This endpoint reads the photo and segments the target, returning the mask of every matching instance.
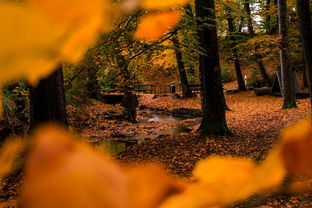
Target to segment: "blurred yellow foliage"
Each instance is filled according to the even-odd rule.
[[[28,79],[33,85],[42,78],[49,75],[59,63],[68,62],[77,62],[82,56],[87,48],[94,43],[100,34],[108,32],[112,29],[113,24],[124,11],[125,4],[129,6],[130,0],[124,1],[122,5],[113,4],[111,0],[27,0],[21,4],[8,3],[0,1],[0,22],[2,29],[0,35],[1,44],[0,53],[0,66],[1,70],[0,83],[0,88],[7,82],[18,79]],[[180,16],[175,12],[167,12],[154,15],[155,22],[149,18],[143,22],[147,22],[153,26],[150,26],[145,23],[139,27],[137,34],[137,38],[152,39],[158,39],[169,27],[178,22]],[[136,1],[132,10],[149,2],[147,1],[141,5]],[[174,3],[181,5],[180,1],[171,1],[170,6]]]
[[[257,166],[253,161],[246,159],[240,158],[220,157],[214,156],[199,162],[198,163],[193,173],[197,182],[189,185],[186,192],[170,199],[161,208],[196,208],[203,207],[212,208],[221,207],[243,199],[255,194],[279,185],[283,178],[285,173],[283,167],[277,167],[272,166],[271,169],[266,169],[266,165]]]
[[[117,208],[126,207],[127,199],[127,177],[116,163],[111,160],[108,155],[103,155],[93,150],[87,145],[80,142],[64,130],[54,127],[45,127],[35,132],[34,137],[33,149],[28,159],[26,165],[25,174],[25,182],[22,189],[22,202],[24,207],[41,208],[49,208],[62,207],[66,208],[89,207],[112,207]]]
[[[167,9],[178,5],[181,6],[182,6],[190,2],[190,0],[142,0],[141,5],[143,8],[151,10],[156,9]]]
[[[156,12],[143,16],[139,23],[137,30],[135,34],[135,38],[141,40],[156,40],[158,39],[173,26],[178,23],[178,22],[180,18],[180,14],[176,11],[166,11],[162,12]]]
[[[312,128],[310,119],[306,119],[301,121],[295,125],[288,128],[281,134],[282,141],[280,145],[281,151],[281,157],[286,168],[289,173],[296,174],[304,174],[312,177],[312,153],[311,149],[312,145]]]
[[[7,176],[14,167],[15,161],[16,160],[18,155],[21,151],[23,148],[23,142],[20,140],[13,139],[13,140],[8,142],[4,144],[3,145],[0,151],[0,189],[2,185],[2,181],[5,176]]]
[[[85,49],[96,40],[99,32],[103,31],[107,32],[110,28],[111,22],[110,18],[102,18],[114,13],[113,7],[106,1],[58,1],[39,1],[31,0],[23,6],[11,5],[4,3],[0,3],[0,22],[2,26],[2,30],[0,34],[1,45],[0,54],[0,65],[2,74],[0,80],[0,85],[7,81],[18,79],[25,78],[34,83],[44,76],[47,76],[59,62],[68,61],[76,61],[82,56]],[[61,7],[62,3],[66,6]]]
[[[284,131],[281,137],[281,142],[260,165],[250,160],[246,159],[213,156],[198,163],[193,173],[195,182],[186,184],[181,180],[168,176],[164,170],[157,165],[150,165],[129,169],[122,168],[108,155],[100,153],[62,129],[52,126],[46,126],[36,131],[33,136],[33,140],[25,166],[25,176],[22,189],[21,204],[27,208],[84,207],[139,208],[181,208],[220,207],[245,198],[251,195],[276,188],[281,182],[287,171],[293,174],[302,174],[312,175],[311,159],[312,135],[311,120],[305,120]],[[21,4],[17,5],[0,2],[0,22],[2,29],[0,36],[1,43],[0,54],[0,65],[1,71],[0,86],[9,81],[16,79],[25,78],[34,83],[51,72],[57,64],[67,61],[76,62],[83,54],[85,49],[93,43],[101,32],[108,32],[116,19],[122,12],[119,7],[108,0],[29,0]],[[160,38],[168,29],[178,22],[180,17],[178,11],[153,12],[143,17],[135,34],[135,38],[153,40]],[[19,140],[4,144],[0,157],[0,178],[4,177],[12,168],[17,155],[23,148],[23,143]],[[176,5],[183,5],[189,1],[183,0],[169,0],[163,1],[142,0],[140,7],[151,10],[168,9]]]
[[[182,182],[172,178],[173,177],[168,176],[164,169],[158,165],[152,164],[147,164],[143,166],[131,169],[127,173],[128,177],[129,205],[128,207],[133,208],[154,208],[158,207],[162,202],[171,196],[183,192],[185,189],[185,184]]]
[[[32,151],[27,160],[25,172],[26,173],[25,180],[22,190],[22,203],[24,207],[39,208],[49,208],[62,207],[66,208],[89,207],[103,207],[122,208],[126,207],[139,208],[156,208],[163,200],[172,195],[181,192],[184,188],[183,183],[177,181],[167,175],[165,171],[158,166],[152,165],[126,170],[122,170],[113,159],[107,155],[103,155],[71,135],[64,130],[56,127],[47,126],[37,131],[33,137]]]
[[[25,167],[25,177],[22,189],[21,203],[24,207],[35,208],[64,207],[68,208],[75,207],[150,208],[199,208],[203,207],[214,208],[225,206],[248,197],[254,194],[277,190],[286,173],[285,168],[294,174],[306,173],[310,174],[310,162],[302,156],[310,157],[307,150],[312,146],[307,137],[312,130],[309,119],[285,130],[282,135],[280,144],[275,148],[261,164],[257,164],[250,159],[213,156],[198,162],[193,172],[194,182],[187,183],[169,176],[159,165],[149,164],[134,168],[122,168],[109,155],[98,152],[87,144],[76,138],[66,131],[58,127],[50,126],[43,127],[35,132],[32,137],[30,147],[30,153],[27,158]],[[11,169],[14,156],[21,147],[21,143],[13,142],[5,148],[0,157],[1,171],[1,177]],[[298,183],[293,185],[292,191],[308,190],[311,186],[304,186]],[[296,135],[297,130],[301,132]],[[303,140],[305,145],[301,146]],[[294,157],[289,160],[290,155]]]
[[[19,79],[27,79],[34,84],[42,78],[50,74],[58,64],[67,61],[75,62],[79,60],[88,46],[95,42],[100,32],[106,32],[110,29],[115,16],[117,12],[108,0],[101,0],[85,1],[87,0],[73,1],[69,0],[65,1],[41,1],[29,0],[20,5],[9,4],[4,2],[0,2],[0,23],[2,28],[0,35],[1,44],[0,53],[0,66],[1,70],[0,83],[0,88],[7,82]]]

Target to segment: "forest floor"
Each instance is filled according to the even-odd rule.
[[[199,95],[194,98],[183,100],[168,95],[155,98],[151,95],[140,95],[139,99],[140,103],[137,117],[138,123],[134,124],[121,119],[122,108],[119,104],[115,105],[104,104],[98,101],[92,101],[87,105],[77,108],[68,105],[69,118],[74,130],[79,132],[89,142],[102,149],[102,144],[111,151],[115,158],[124,164],[138,164],[148,162],[156,162],[164,165],[169,174],[190,179],[192,171],[196,162],[211,155],[224,155],[250,158],[260,162],[278,141],[280,131],[285,127],[290,125],[301,119],[310,116],[310,108],[309,99],[298,99],[298,108],[282,110],[282,98],[278,97],[265,96],[257,97],[251,91],[235,94],[226,94],[226,101],[230,110],[226,112],[228,125],[234,136],[221,137],[211,136],[204,139],[200,139],[197,131],[201,118],[183,115],[172,115],[172,110],[181,108],[194,109],[200,109]],[[279,195],[260,200],[255,200],[253,207],[267,208],[272,207],[285,207],[289,208],[302,207],[312,207],[312,194],[303,194],[296,196]],[[1,194],[2,199],[14,198],[19,185],[15,185],[15,188],[6,188]],[[244,207],[242,204],[235,207]],[[232,85],[227,85],[228,90]]]

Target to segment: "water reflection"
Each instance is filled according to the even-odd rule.
[[[161,114],[152,114],[152,118],[148,119],[147,122],[172,122],[182,120],[182,118],[171,116],[173,115]]]

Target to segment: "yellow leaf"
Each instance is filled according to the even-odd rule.
[[[180,195],[174,196],[170,198],[161,205],[160,208],[200,208],[204,207],[205,208],[218,208],[222,207],[222,204],[224,204],[218,195],[218,193],[214,192],[214,189],[208,185],[207,184],[195,183],[196,184],[189,185],[186,191]]]
[[[15,79],[27,78],[33,82],[42,77],[50,73],[56,62],[60,61],[60,57],[58,55],[58,48],[60,48],[60,42],[63,32],[61,29],[51,22],[43,18],[27,9],[23,8],[10,6],[0,2],[0,22],[2,29],[0,36],[1,43],[0,54],[0,69],[1,67],[0,85],[1,85],[8,81],[11,81]]]
[[[145,9],[150,9],[148,10],[157,9],[167,9],[176,6],[181,6],[186,4],[190,2],[190,0],[142,0],[141,7],[143,7]]]
[[[108,1],[104,0],[103,1],[97,0],[88,1],[86,0],[28,0],[29,4],[36,9],[44,14],[54,18],[59,21],[64,21],[64,24],[73,23],[79,24],[82,18],[88,18],[86,19],[93,18],[90,16],[96,16],[102,13],[102,7]],[[88,21],[87,19],[82,21]]]
[[[258,191],[261,192],[267,191],[278,187],[284,178],[286,174],[286,171],[280,156],[280,151],[279,147],[276,147],[259,166],[255,175],[255,179],[253,183],[258,187]]]
[[[254,193],[256,189],[253,184],[254,177],[253,177],[256,172],[257,167],[253,162],[247,159],[240,158],[218,157],[212,157],[205,160],[200,161],[197,165],[193,173],[195,178],[200,182],[211,188],[208,189],[213,189],[215,193],[219,196],[220,200],[226,203],[232,202],[237,200],[242,199]]]
[[[197,182],[189,186],[186,192],[181,195],[171,198],[164,204],[162,208],[191,208],[204,207],[211,208],[220,207],[246,197],[254,193],[257,187],[253,186],[254,175],[257,169],[256,165],[252,161],[245,159],[222,157],[215,156],[201,161],[197,164],[193,173],[194,177]]]
[[[141,19],[137,29],[134,35],[136,39],[143,40],[156,40],[163,36],[163,34],[176,24],[177,24],[180,18],[179,12],[175,11],[167,11],[165,12],[157,12],[145,15]]]
[[[102,32],[108,32],[112,29],[112,24],[119,15],[117,8],[115,8],[109,0],[94,0],[90,1],[86,0],[28,0],[31,6],[38,10],[42,16],[54,20],[58,25],[62,25],[67,32],[65,38],[64,47],[62,51],[64,58],[69,58],[69,61],[75,62],[79,60],[88,46],[95,42],[98,36]]]
[[[162,204],[161,208],[197,208],[202,207],[213,208],[222,207],[236,201],[244,199],[253,194],[276,187],[283,179],[285,172],[281,163],[280,157],[278,155],[278,151],[274,151],[262,165],[258,166],[252,161],[241,158],[219,157],[215,156],[201,161],[197,164],[193,173],[196,182],[188,186],[187,190],[180,195],[169,198],[166,202]]]
[[[183,183],[169,176],[163,169],[156,165],[146,165],[142,167],[132,168],[126,171],[121,169],[114,160],[107,155],[96,152],[94,148],[90,148],[87,144],[81,142],[62,129],[52,126],[48,126],[38,130],[34,135],[31,151],[26,163],[25,177],[25,181],[22,188],[22,205],[26,207],[37,208],[46,208],[63,207],[70,208],[85,207],[100,208],[104,207],[115,208],[156,208],[165,200],[170,197],[183,191],[185,187]]]
[[[280,147],[281,157],[286,168],[289,173],[296,174],[304,174],[312,176],[312,150],[311,152],[312,146],[312,128],[310,118],[305,120],[301,121],[294,125],[290,127],[286,128],[281,137],[281,142]]]
[[[0,52],[0,66],[1,70],[0,83],[0,88],[7,82],[19,79],[28,79],[33,85],[42,78],[48,76],[61,62],[74,62],[79,60],[88,46],[94,43],[100,32],[108,32],[118,13],[115,7],[107,0],[97,0],[91,1],[81,0],[77,1],[69,0],[58,1],[60,0],[48,1],[30,0],[23,4],[17,5],[0,2],[0,22],[1,28],[0,39],[1,43]]]
[[[24,207],[39,208],[49,208],[62,207],[71,208],[84,207],[101,208],[105,207],[118,208],[122,208],[126,207],[127,197],[126,187],[127,179],[119,167],[107,155],[103,155],[95,151],[86,144],[80,142],[65,131],[61,129],[53,127],[46,127],[37,131],[34,136],[34,140],[33,149],[27,160],[25,172],[25,181],[22,188],[22,203]]]
[[[306,176],[305,178],[300,180],[296,180],[292,181],[292,182],[289,187],[288,191],[292,193],[301,193],[308,192],[312,190],[312,181],[311,177],[307,178]]]
[[[155,165],[145,165],[145,166],[134,168],[130,170],[127,174],[129,179],[128,192],[129,190],[129,208],[158,208],[161,203],[166,199],[173,195],[177,194],[183,191],[185,187],[182,183],[175,180],[168,176],[166,172],[159,166]]]
[[[238,181],[243,181],[247,178],[255,171],[255,166],[253,162],[247,159],[239,158],[221,157],[216,156],[203,160],[199,161],[196,166],[193,172],[194,178],[202,182],[209,183],[214,183],[216,179],[218,179],[217,183],[221,183],[223,185],[231,184],[236,183],[241,183]],[[231,179],[236,178],[235,182]],[[231,174],[228,174],[230,170]]]

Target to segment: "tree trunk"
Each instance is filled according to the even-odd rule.
[[[88,93],[88,97],[93,99],[100,100],[102,99],[102,96],[100,92],[100,87],[98,83],[97,76],[97,70],[91,66],[87,66],[87,81],[86,88]]]
[[[265,86],[270,87],[271,85],[271,81],[267,73],[263,63],[261,60],[258,60],[256,61],[260,72],[262,78],[264,82]]]
[[[271,29],[271,33],[269,34],[277,34],[278,32],[278,23],[279,19],[278,21],[278,15],[275,19],[274,23],[272,23]],[[277,8],[277,0],[274,0],[274,7]]]
[[[187,76],[182,58],[182,54],[177,35],[174,35],[172,39],[173,44],[176,57],[179,74],[182,90],[182,98],[190,98],[194,96],[190,88],[187,78]]]
[[[127,120],[133,123],[137,123],[136,116],[137,116],[136,109],[139,103],[138,101],[138,97],[134,94],[133,95],[134,85],[132,78],[131,79],[131,74],[128,68],[128,63],[125,58],[124,56],[120,54],[116,56],[118,66],[119,66],[121,70],[120,73],[121,78],[124,92],[124,96],[121,104],[124,108]]]
[[[249,0],[245,0],[244,4],[244,8],[247,15],[247,24],[249,36],[252,37],[254,36],[253,24],[252,23],[251,13]]]
[[[195,0],[196,18],[203,20],[198,23],[202,26],[198,31],[199,41],[199,45],[205,50],[205,54],[200,54],[199,57],[200,85],[201,91],[201,101],[203,113],[203,119],[199,128],[202,136],[209,135],[228,135],[230,132],[227,126],[225,114],[225,103],[221,79],[221,74],[219,58],[217,38],[214,0]],[[203,26],[204,24],[209,26]]]
[[[270,35],[276,35],[278,30],[278,17],[274,15],[272,15],[272,11],[270,11],[273,5],[271,0],[266,0],[266,11],[268,12],[266,18],[266,33]],[[277,1],[275,0],[274,1],[273,3],[275,8],[277,8]]]
[[[266,4],[265,9],[267,13],[266,16],[265,21],[266,21],[265,25],[266,29],[266,33],[269,34],[271,34],[271,26],[272,28],[271,21],[271,16],[269,12],[270,12],[271,2],[271,0],[266,0]]]
[[[312,34],[311,17],[311,13],[310,4],[308,0],[297,0],[297,7],[300,24],[301,38],[303,47],[305,64],[306,72],[306,79],[308,82],[309,89],[310,93],[310,97],[311,107],[312,109]],[[311,108],[311,112],[312,114],[312,110]]]
[[[191,19],[191,22],[188,22],[190,20],[187,20],[187,26],[191,27],[190,28],[194,27],[195,18],[192,8],[191,4],[186,4],[184,7],[184,11],[186,16],[190,19]],[[188,71],[188,74],[192,76],[196,76],[195,71],[195,67],[194,65],[196,64],[192,64],[192,66],[188,68],[187,73]],[[190,47],[194,47],[194,45],[190,44],[187,45]],[[188,41],[189,43],[189,40]]]
[[[40,124],[52,122],[61,124],[68,127],[65,96],[64,88],[63,71],[61,65],[55,72],[48,77],[44,79],[42,79],[36,87],[30,87],[30,130],[34,129],[34,128]]]
[[[249,0],[245,0],[244,4],[244,8],[247,15],[247,22],[249,37],[252,38],[254,37],[254,32],[251,15],[250,5]],[[271,84],[271,82],[268,75],[266,71],[263,63],[260,59],[256,57],[256,61],[259,68],[260,73],[264,82],[265,82],[265,86],[268,86],[268,88]]]
[[[288,108],[292,108],[296,107],[296,98],[295,91],[294,87],[293,74],[290,67],[289,53],[288,44],[288,34],[287,17],[286,10],[287,12],[286,0],[278,0],[278,8],[279,24],[280,46],[280,60],[281,64],[282,82],[282,94],[284,99],[282,108],[284,109]]]
[[[242,91],[246,91],[246,88],[244,80],[242,73],[238,55],[237,52],[237,48],[234,47],[238,44],[236,44],[236,39],[234,35],[235,31],[234,25],[233,22],[234,22],[233,18],[231,14],[231,8],[227,6],[226,5],[227,15],[227,19],[226,17],[228,24],[229,37],[232,43],[231,44],[232,51],[233,55],[234,62],[236,75],[238,84],[238,90]]]

